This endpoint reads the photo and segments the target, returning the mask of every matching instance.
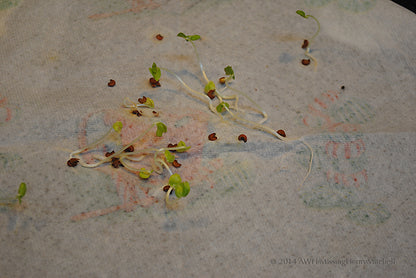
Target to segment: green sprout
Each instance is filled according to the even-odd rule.
[[[151,98],[147,97],[146,100],[142,105],[149,108],[154,108],[155,106],[154,107],[154,102]]]
[[[314,19],[318,26],[318,28],[316,32],[310,39],[311,41],[317,36],[320,31],[320,23],[317,18],[312,15],[308,15],[302,10],[297,10],[296,13],[302,17],[306,19],[309,18],[310,18]]]
[[[213,81],[209,81],[206,85],[204,89],[204,92],[207,93],[213,90],[215,91],[216,87],[215,88],[215,83]]]
[[[1,201],[0,206],[5,206],[12,207],[16,205],[16,202],[17,200],[20,205],[22,201],[22,198],[25,196],[27,189],[26,183],[22,182],[19,186],[17,194],[14,198],[0,198]]]
[[[233,70],[231,66],[228,66],[224,68],[224,71],[227,76],[227,78],[223,77],[220,78],[219,81],[221,84],[225,84],[232,79],[235,80],[234,70]]]
[[[182,180],[179,174],[174,174],[170,176],[168,183],[171,185],[173,185],[178,184],[182,182]]]
[[[120,133],[123,127],[123,126],[122,122],[118,121],[114,123],[112,127],[113,127],[114,131],[117,131],[115,132]]]
[[[222,113],[226,111],[226,110],[230,108],[230,105],[228,103],[224,102],[220,102],[217,106],[216,109],[218,113]]]
[[[182,182],[182,180],[179,174],[173,174],[169,179],[169,185],[171,185],[175,191],[175,195],[179,198],[186,197],[188,194],[190,190],[190,187],[189,182]]]
[[[231,66],[226,66],[228,67],[224,68],[225,74],[229,76],[229,78],[235,79],[234,71],[233,70]]]
[[[307,18],[305,12],[301,10],[297,10],[296,13],[305,18]]]
[[[159,81],[159,80],[161,76],[161,71],[159,67],[157,67],[156,63],[153,63],[151,68],[149,68],[149,71],[155,80],[155,81]]]
[[[195,41],[200,39],[200,36],[198,35],[185,35],[185,34],[181,32],[177,34],[177,36],[183,38],[187,41]]]
[[[184,152],[191,148],[190,146],[187,146],[185,142],[181,141],[180,142],[179,141],[177,145],[178,149],[176,151],[179,153]]]
[[[190,190],[190,186],[188,181],[187,183],[186,181],[175,185],[174,184],[175,195],[179,198],[185,197],[189,194]]]
[[[171,163],[175,160],[175,156],[168,150],[165,150],[165,157],[167,162]]]
[[[157,122],[156,124],[157,128],[156,135],[158,137],[162,137],[163,133],[166,133],[167,132],[167,128],[166,125],[161,122]]]
[[[18,203],[21,204],[21,199],[25,196],[27,188],[26,183],[22,182],[19,187],[17,197],[16,195],[16,199],[20,202]]]
[[[153,171],[154,170],[150,170],[150,171],[145,168],[141,168],[139,171],[139,177],[143,179],[148,179],[152,173]]]

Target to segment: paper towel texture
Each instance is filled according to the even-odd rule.
[[[389,1],[316,0],[276,1],[119,0],[85,1],[16,1],[0,1],[0,199],[14,198],[20,183],[26,182],[28,189],[21,206],[0,205],[1,277],[411,277],[414,272],[415,220],[416,120],[415,15]],[[192,147],[187,153],[175,153],[182,166],[173,170],[190,183],[191,190],[178,211],[167,210],[163,197],[151,198],[153,192],[168,182],[168,171],[145,181],[123,168],[116,169],[109,165],[93,168],[67,166],[68,154],[105,134],[117,120],[123,123],[122,142],[126,144],[150,125],[154,117],[137,117],[122,105],[126,97],[135,100],[144,95],[155,101],[154,110],[169,129],[162,138],[146,137],[137,147],[162,147],[182,139]],[[152,63],[171,70],[194,89],[203,93],[205,82],[191,44],[176,36],[179,32],[202,35],[195,43],[207,76],[216,83],[226,66],[232,65],[236,78],[230,84],[249,95],[269,116],[265,124],[275,130],[284,129],[289,138],[300,138],[291,142],[284,142],[269,134],[216,116],[202,100],[191,96],[174,75],[162,70],[161,87],[153,89],[148,82]],[[301,43],[313,35],[318,26],[311,18],[305,19],[295,13],[300,9],[318,18],[322,29],[310,46],[310,53],[318,62],[304,67],[300,61],[306,57]],[[249,109],[250,102],[242,95],[238,103],[255,121],[261,118]],[[302,183],[308,169],[310,151],[302,141],[311,146],[314,156],[310,176]],[[236,140],[242,132],[248,139],[246,143]],[[218,135],[215,142],[207,138],[213,131]],[[117,81],[113,88],[107,85],[110,79]],[[107,149],[118,146],[107,142]]]

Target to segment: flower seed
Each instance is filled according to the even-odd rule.
[[[156,81],[152,76],[149,80],[150,85],[154,88],[156,87],[160,87],[161,86],[159,81]]]
[[[301,64],[306,66],[310,64],[310,59],[302,59],[301,63],[303,63]]]
[[[79,161],[79,159],[77,158],[72,158],[67,161],[67,165],[70,167],[74,167],[77,166],[77,165]]]
[[[207,95],[210,99],[214,99],[215,97],[215,90],[211,90],[209,91],[208,91]]]
[[[182,163],[181,165],[176,159],[172,162],[172,165],[176,168],[177,168],[181,167]]]
[[[245,144],[247,141],[247,136],[245,134],[241,134],[238,136],[238,140],[241,141],[243,141]]]
[[[142,104],[146,103],[147,99],[144,95],[143,97],[138,99],[138,101],[141,105]]]
[[[280,128],[277,132],[280,136],[285,137],[286,137],[285,131],[281,129]]]
[[[214,141],[217,140],[216,133],[212,133],[210,134],[209,134],[208,138],[210,141]]]
[[[116,84],[115,80],[111,79],[110,80],[108,83],[109,88],[110,87],[114,87]]]

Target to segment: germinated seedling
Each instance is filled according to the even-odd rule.
[[[1,200],[0,206],[10,206],[8,207],[14,206],[17,204],[15,203],[21,204],[22,200],[22,199],[25,195],[27,190],[27,186],[26,183],[22,182],[19,186],[17,194],[14,198],[0,198],[0,202]]]
[[[302,10],[297,10],[296,13],[302,17],[306,19],[311,18],[316,22],[317,26],[317,30],[314,34],[309,40],[307,39],[305,39],[303,43],[302,48],[305,49],[305,56],[306,56],[312,60],[315,64],[315,69],[317,65],[317,61],[310,53],[310,46],[312,42],[319,33],[320,31],[320,23],[317,18],[312,15],[308,15]],[[310,63],[306,60],[308,59],[303,59],[302,62],[302,64],[307,65]]]
[[[153,77],[149,79],[149,83],[150,83],[152,87],[159,87],[161,86],[159,81],[161,76],[161,72],[160,68],[157,67],[155,63],[154,62],[151,68],[149,68],[149,72],[150,72],[152,76]]]
[[[189,194],[190,190],[190,187],[189,182],[185,181],[186,182],[182,181],[182,180],[179,174],[172,174],[169,179],[169,188],[166,193],[165,197],[165,201],[167,205],[168,208],[173,209],[177,208],[178,204],[177,200],[171,200],[169,196],[173,189],[175,193],[175,196],[179,199],[185,197]]]

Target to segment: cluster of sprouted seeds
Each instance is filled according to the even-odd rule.
[[[81,148],[70,153],[67,163],[68,167],[74,167],[78,165],[88,168],[94,168],[99,167],[105,164],[111,164],[113,168],[122,168],[136,175],[143,180],[149,179],[152,175],[157,174],[161,175],[165,169],[169,174],[169,178],[167,183],[159,188],[166,193],[165,197],[166,205],[169,209],[177,208],[179,199],[188,195],[190,188],[189,182],[182,180],[179,174],[172,172],[170,165],[177,168],[182,165],[177,161],[173,152],[184,152],[190,149],[183,140],[175,144],[170,144],[166,147],[149,147],[138,149],[136,145],[144,138],[151,135],[151,130],[156,129],[155,136],[162,137],[167,130],[167,126],[158,120],[152,123],[139,135],[127,144],[120,146],[119,150],[108,152],[101,152],[100,146],[108,142],[115,142],[121,145],[121,132],[123,128],[122,122],[118,121],[112,125],[109,131],[97,140]],[[123,106],[130,109],[133,114],[140,116],[140,108],[154,108],[154,101],[149,98],[143,97],[138,99],[137,103],[126,98]],[[152,164],[149,170],[139,163],[148,157],[152,158]],[[85,160],[83,154],[94,152],[93,161],[89,161]],[[168,197],[174,192],[177,199],[172,199]]]
[[[165,200],[167,208],[174,209],[178,207],[177,201],[181,198],[187,196],[190,190],[189,182],[182,180],[179,174],[172,172],[169,164],[176,168],[182,166],[175,158],[174,152],[184,152],[191,148],[182,141],[161,148],[151,147],[139,149],[135,147],[145,136],[149,136],[151,130],[156,128],[156,137],[161,137],[167,130],[167,126],[159,121],[153,122],[142,133],[127,144],[120,146],[120,150],[93,155],[93,161],[88,161],[83,158],[83,154],[90,153],[97,150],[108,141],[114,141],[121,145],[121,132],[123,124],[119,121],[114,123],[110,130],[99,139],[81,148],[70,153],[67,164],[70,168],[79,165],[89,168],[95,168],[105,164],[110,164],[115,168],[121,167],[145,180],[156,174],[162,174],[165,169],[169,174],[168,183],[159,188],[166,193]],[[257,130],[265,132],[284,142],[301,141],[310,151],[310,157],[308,170],[301,184],[301,187],[311,172],[313,157],[313,151],[310,145],[300,138],[288,138],[283,129],[275,130],[264,124],[268,120],[268,116],[264,109],[245,93],[229,85],[236,77],[233,69],[230,65],[224,68],[225,76],[218,79],[221,87],[219,90],[214,82],[208,78],[202,64],[195,42],[200,39],[200,35],[187,35],[178,32],[177,36],[190,43],[194,50],[205,84],[203,91],[195,90],[185,83],[182,78],[170,69],[159,67],[154,62],[149,70],[152,76],[149,80],[150,85],[154,88],[161,86],[160,81],[162,70],[174,76],[185,88],[187,93],[207,104],[210,111],[223,119]],[[141,117],[143,113],[143,109],[154,108],[154,103],[152,99],[143,96],[136,102],[126,98],[122,106],[131,110],[131,113]],[[249,109],[262,118],[257,121],[252,120],[247,116],[248,112],[238,106],[239,100],[242,97],[249,101],[250,105]],[[152,157],[152,165],[150,170],[139,165],[145,157]],[[247,142],[246,134],[239,134],[238,141]],[[213,141],[217,140],[217,134],[213,133],[208,136],[208,140]],[[173,191],[177,198],[173,200],[169,197]],[[297,13],[306,18],[310,16],[298,11]],[[304,53],[313,59],[308,50]],[[152,111],[154,116],[158,116],[156,111]],[[112,82],[109,86],[116,83]]]
[[[152,84],[155,81],[159,82],[162,70],[174,76],[185,88],[189,95],[202,101],[207,104],[211,112],[220,117],[229,121],[240,124],[249,128],[259,130],[269,134],[284,142],[299,141],[303,143],[310,151],[310,159],[307,173],[304,178],[301,185],[302,186],[309,175],[311,171],[313,156],[313,150],[309,144],[299,138],[287,138],[284,130],[280,129],[276,131],[270,127],[264,124],[268,120],[268,116],[264,109],[258,104],[246,93],[231,86],[230,83],[236,78],[233,68],[229,66],[224,67],[225,76],[220,78],[218,82],[222,85],[222,89],[218,89],[213,81],[208,78],[205,71],[198,52],[195,42],[200,39],[200,35],[186,35],[183,33],[178,33],[177,36],[183,39],[191,44],[194,50],[205,84],[203,92],[194,89],[184,82],[182,78],[173,71],[166,68],[158,67],[155,62],[149,70],[153,77],[148,81]],[[254,121],[244,116],[248,114],[237,105],[241,96],[251,103],[250,110],[256,111],[261,117],[259,121]],[[247,135],[241,134],[237,139],[247,143]],[[212,133],[207,137],[211,141],[217,140],[216,134]],[[226,94],[227,91],[233,94]]]

